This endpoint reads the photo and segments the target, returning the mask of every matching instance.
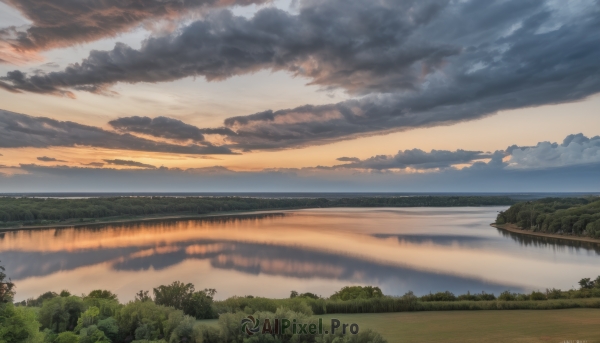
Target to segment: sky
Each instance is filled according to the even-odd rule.
[[[600,32],[600,0],[375,0],[151,0],[140,2],[77,0],[0,0],[0,192],[179,191],[201,192],[346,191],[441,192],[600,191]]]

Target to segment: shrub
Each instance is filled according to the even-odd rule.
[[[366,287],[358,286],[346,286],[339,291],[334,293],[329,299],[336,300],[349,300],[360,299],[383,298],[383,293],[379,287],[365,286]]]
[[[517,295],[508,291],[504,291],[498,296],[498,300],[503,301],[515,301],[517,297],[516,297]]]
[[[440,292],[433,294],[431,293],[427,295],[422,296],[420,299],[422,301],[453,301],[457,300],[456,296],[452,293],[448,291],[444,292]]]
[[[485,301],[496,300],[496,298],[494,294],[490,294],[483,292],[479,294],[472,294],[468,291],[467,294],[459,295],[456,299],[456,300],[461,301]]]
[[[559,289],[551,288],[553,289],[546,289],[546,298],[549,299],[559,299],[566,298],[566,296],[564,296],[562,291]]]
[[[195,324],[193,332],[195,341],[202,343],[221,343],[221,331],[217,327],[200,324]]]
[[[537,291],[533,291],[530,296],[530,300],[538,301],[541,300],[547,300],[546,296],[544,293]]]

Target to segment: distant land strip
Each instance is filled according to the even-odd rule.
[[[600,245],[600,239],[595,239],[595,238],[567,235],[552,234],[548,233],[536,232],[520,228],[514,224],[506,224],[498,225],[493,223],[489,225],[498,229],[505,230],[517,234],[531,236],[550,238],[562,240],[575,241],[593,243]]]
[[[517,202],[508,196],[410,196],[388,197],[360,197],[328,199],[324,198],[263,198],[241,197],[165,197],[149,196],[147,197],[127,197],[67,199],[20,197],[0,197],[0,230],[48,227],[83,225],[97,223],[137,221],[144,220],[193,218],[210,214],[228,215],[251,212],[316,208],[335,208],[350,207],[354,208],[397,207],[468,207],[491,206],[508,206]]]

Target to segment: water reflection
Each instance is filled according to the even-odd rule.
[[[136,223],[98,225],[86,227],[7,232],[0,235],[0,257],[18,288],[18,299],[34,296],[46,290],[60,290],[64,288],[85,291],[101,287],[124,293],[120,299],[127,300],[134,295],[132,290],[147,289],[179,279],[197,284],[199,288],[217,287],[220,297],[248,294],[250,288],[256,295],[273,296],[286,296],[291,289],[329,295],[343,285],[356,284],[380,285],[387,294],[401,295],[410,289],[420,294],[448,290],[457,293],[472,291],[499,292],[508,289],[519,291],[549,287],[567,288],[582,277],[593,277],[600,272],[597,267],[599,247],[584,242],[568,243],[556,240],[522,236],[488,227],[498,208],[428,209],[387,209],[335,209],[290,211],[196,220],[167,220]]]
[[[446,246],[456,245],[468,247],[480,247],[490,238],[483,237],[460,235],[409,235],[411,234],[403,235],[375,234],[374,237],[385,239],[393,238],[397,239],[399,243],[410,244],[408,243],[417,244],[437,245]]]
[[[513,232],[500,229],[496,230],[503,236],[511,239],[520,245],[526,247],[546,248],[550,248],[553,250],[567,252],[565,251],[576,252],[586,252],[590,253],[594,252],[596,255],[600,255],[600,244],[591,242],[579,241],[574,241],[549,237],[531,236],[514,233]]]

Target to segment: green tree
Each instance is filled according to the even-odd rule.
[[[117,295],[107,290],[93,290],[85,297],[88,298],[96,298],[114,300],[118,300]]]
[[[11,280],[7,278],[6,274],[4,273],[5,269],[4,267],[0,265],[0,303],[4,303],[12,301],[14,294],[15,284],[11,282]]]
[[[40,324],[36,319],[35,313],[32,309],[24,307],[16,307],[11,303],[0,303],[0,343],[41,343],[43,340],[43,335],[39,331]]]
[[[207,294],[203,291],[199,291],[191,294],[188,299],[184,304],[183,312],[188,315],[194,317],[198,319],[207,319],[214,318],[215,316],[212,306],[213,302],[213,298]]]
[[[98,298],[90,298],[88,297],[83,300],[85,308],[96,307],[100,310],[99,316],[99,320],[105,319],[109,317],[114,317],[117,313],[123,306],[117,300]]]
[[[578,282],[579,284],[581,289],[588,289],[593,288],[593,286],[594,282],[589,278],[583,278]]]
[[[530,300],[534,300],[538,301],[539,300],[547,300],[547,298],[545,294],[541,292],[537,291],[533,291],[530,296]]]
[[[498,296],[498,300],[503,301],[512,301],[517,300],[516,294],[512,293],[509,291],[504,291]]]
[[[197,343],[222,343],[223,341],[221,337],[221,331],[216,327],[203,324],[196,324],[194,327],[194,338]]]
[[[99,318],[100,311],[98,307],[94,306],[91,306],[84,312],[78,320],[77,323],[77,327],[76,325],[75,331],[79,331],[92,325],[94,325],[98,322]]]
[[[152,299],[149,295],[149,291],[140,290],[140,291],[136,293],[135,298],[136,301],[152,301]]]
[[[329,299],[336,300],[347,300],[360,299],[383,298],[383,293],[379,287],[367,286],[346,286],[339,291],[333,294]]]
[[[74,296],[68,297],[57,297],[45,301],[40,309],[38,314],[40,322],[44,328],[48,328],[58,333],[65,331],[71,331],[75,329],[78,319],[83,311],[84,309],[84,304],[81,298]]]
[[[103,320],[98,321],[97,327],[100,330],[112,341],[116,341],[119,333],[119,329],[118,324],[115,318],[111,317],[110,317]]]
[[[168,322],[169,318],[173,313],[178,312],[183,318],[183,312],[174,308],[157,305],[153,302],[149,301],[143,302],[135,301],[127,304],[118,312],[116,318],[119,328],[120,337],[124,338],[129,337],[136,338],[140,335],[141,339],[153,340],[168,336],[173,328]]]
[[[57,335],[57,336],[53,342],[54,343],[78,343],[79,341],[79,336],[74,333],[70,331],[66,331]]]
[[[181,310],[184,308],[184,305],[188,300],[191,295],[195,290],[194,284],[189,283],[185,284],[179,281],[175,281],[170,285],[162,285],[158,287],[153,289],[155,302],[158,305],[169,306]]]
[[[162,285],[153,289],[154,293],[154,300],[157,305],[169,306],[182,311],[186,314],[192,316],[198,319],[204,319],[213,318],[214,314],[212,310],[213,297],[216,292],[214,289],[206,289],[202,291],[195,291],[194,285],[190,283],[185,284],[176,280],[170,285]]]
[[[93,325],[81,330],[80,336],[79,343],[111,343],[110,339],[105,335],[103,331],[99,330],[95,325]]]
[[[174,329],[169,338],[169,343],[173,343],[188,342],[193,341],[194,333],[194,327],[196,323],[196,319],[190,316],[185,316],[184,318],[178,321],[178,325]]]

